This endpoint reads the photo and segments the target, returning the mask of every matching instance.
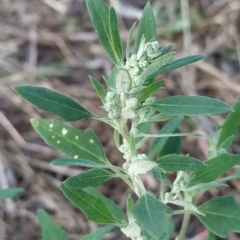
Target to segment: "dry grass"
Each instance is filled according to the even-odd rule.
[[[82,235],[97,228],[95,224],[87,221],[84,216],[65,199],[57,188],[61,180],[82,170],[74,168],[61,168],[50,166],[49,162],[61,154],[45,145],[29,124],[29,118],[36,117],[52,118],[52,116],[36,109],[18,97],[10,87],[18,85],[28,84],[48,87],[72,96],[90,111],[103,114],[98,107],[100,103],[88,79],[88,75],[93,75],[100,80],[102,75],[107,76],[112,66],[98,42],[89,20],[83,0],[5,0],[1,3],[0,14],[0,145],[0,187],[13,187],[17,186],[25,188],[26,192],[19,197],[0,203],[0,240],[31,240],[40,239],[40,231],[35,213],[37,208],[45,208],[59,224],[67,230],[69,240],[80,239]],[[162,47],[172,42],[176,43],[174,50],[178,56],[201,53],[206,55],[205,60],[188,67],[175,71],[165,76],[165,83],[166,91],[159,93],[159,97],[176,94],[204,95],[220,99],[232,104],[236,101],[240,93],[240,0],[184,0],[178,1],[170,0],[152,1],[156,15],[158,28],[158,38]],[[111,4],[117,9],[120,19],[121,30],[124,42],[126,39],[127,31],[133,22],[137,20],[146,1],[110,0]],[[111,139],[112,131],[109,127],[94,120],[86,120],[72,124],[82,130],[88,127],[94,130],[101,140],[110,159],[115,163],[120,165],[122,160]],[[220,117],[202,118],[186,121],[182,129],[188,131],[204,131],[211,134],[216,126],[222,122],[224,118]],[[121,181],[114,180],[104,185],[100,190],[105,194],[120,204],[123,209],[129,190]],[[183,147],[183,153],[189,153],[193,156],[205,158],[208,150],[207,142],[203,139],[186,138]],[[238,181],[232,181],[228,190],[215,190],[207,193],[204,199],[223,194],[233,194],[240,202],[240,185]],[[196,240],[203,238],[197,233],[203,233],[204,229],[194,218],[190,224],[188,233],[189,239]],[[156,181],[150,177],[145,177],[146,183],[152,191],[156,191],[157,187]],[[126,239],[118,232],[109,235],[107,239]],[[236,153],[240,152],[238,140],[231,150]],[[228,239],[233,240],[240,239],[239,235],[231,234]],[[176,232],[181,224],[181,218],[176,218]],[[156,124],[151,131],[157,131],[160,126]]]

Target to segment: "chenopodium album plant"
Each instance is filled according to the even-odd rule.
[[[144,9],[139,25],[134,47],[134,53],[130,56],[130,45],[132,33],[136,25],[132,26],[126,43],[126,62],[124,60],[117,19],[114,8],[108,6],[101,0],[86,0],[87,9],[100,42],[111,60],[115,65],[109,78],[104,78],[107,88],[94,78],[90,77],[92,83],[103,104],[102,108],[107,112],[108,117],[102,117],[88,111],[71,98],[54,91],[42,87],[20,86],[15,88],[18,94],[42,110],[58,115],[67,121],[75,121],[88,118],[94,118],[113,127],[116,146],[123,155],[125,162],[121,167],[112,165],[111,160],[106,157],[102,146],[96,135],[89,129],[82,131],[73,128],[57,120],[32,119],[31,124],[47,144],[63,152],[68,157],[54,160],[52,164],[58,166],[79,166],[91,169],[66,179],[60,186],[61,191],[70,201],[84,213],[87,219],[97,223],[107,225],[81,239],[100,239],[108,232],[117,227],[128,237],[133,240],[148,240],[171,239],[174,228],[172,218],[178,214],[183,214],[183,221],[181,229],[176,239],[181,240],[185,239],[185,235],[191,214],[195,215],[209,231],[209,238],[214,239],[214,236],[225,237],[231,232],[240,232],[240,207],[231,196],[217,197],[199,206],[199,200],[205,191],[211,188],[219,188],[226,187],[225,181],[240,177],[240,172],[236,171],[228,177],[222,178],[220,176],[240,162],[240,155],[227,154],[227,149],[235,139],[240,121],[240,100],[233,108],[225,103],[215,99],[201,96],[173,96],[157,99],[154,94],[163,88],[163,80],[155,81],[155,77],[162,74],[202,59],[202,55],[190,56],[174,60],[174,53],[170,51],[173,45],[160,48],[156,38],[156,26],[151,6],[149,2]],[[207,136],[210,146],[209,157],[204,162],[186,155],[179,155],[181,148],[182,136],[199,136],[194,134],[180,132],[179,126],[185,116],[205,116],[221,114],[229,112],[224,123],[217,130],[215,136]],[[99,192],[96,187],[113,178],[121,178],[133,191],[136,195],[129,195],[126,201],[126,214],[121,210],[116,203]],[[50,233],[58,239],[66,239],[66,235],[55,225],[48,224],[49,217],[43,212],[39,212],[40,220],[43,231],[44,239],[50,239]],[[152,174],[160,183],[159,194],[152,193],[147,190],[140,176],[147,173]],[[151,122],[169,121],[157,134],[149,134]],[[154,138],[147,154],[140,152],[140,148],[148,138]],[[176,173],[176,179],[172,183],[168,177],[169,173]],[[172,205],[179,206],[171,210]]]

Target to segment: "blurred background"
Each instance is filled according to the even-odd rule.
[[[98,41],[92,26],[83,0],[0,0],[0,139],[0,188],[21,187],[27,190],[18,197],[0,202],[0,240],[37,240],[41,239],[36,213],[36,208],[44,208],[68,233],[68,240],[78,240],[85,234],[97,228],[97,225],[86,220],[82,213],[70,204],[57,188],[60,182],[70,176],[80,172],[81,168],[61,168],[48,165],[50,161],[61,156],[59,152],[46,146],[30,125],[29,119],[34,117],[57,118],[35,108],[17,96],[11,87],[19,85],[33,85],[47,87],[71,96],[93,113],[104,114],[99,107],[101,104],[87,76],[91,75],[103,82],[102,75],[108,76],[112,65]],[[175,42],[176,58],[193,54],[202,54],[206,56],[204,60],[164,75],[166,90],[158,92],[157,97],[179,94],[196,95],[203,95],[216,98],[233,105],[240,94],[240,0],[151,0],[156,19],[158,39],[161,47]],[[108,3],[114,6],[118,14],[122,40],[125,45],[129,29],[134,22],[139,20],[146,0],[112,0]],[[99,137],[111,161],[120,166],[123,162],[121,156],[115,147],[112,138],[113,130],[107,126],[94,120],[83,120],[71,124],[79,129],[91,128]],[[211,134],[223,120],[223,116],[198,118],[186,118],[181,127],[181,131]],[[101,187],[101,191],[119,204],[124,209],[127,196],[131,192],[122,181],[113,179]],[[182,153],[205,160],[209,148],[205,139],[185,137],[183,144]],[[214,196],[232,194],[240,203],[240,183],[236,180],[232,180],[227,188],[207,192],[202,201],[206,201]],[[194,240],[203,239],[204,227],[193,217],[187,233],[188,239]],[[150,176],[142,177],[149,190],[157,191],[159,183]],[[117,230],[107,236],[106,239],[127,239]],[[231,151],[240,154],[240,141],[236,140]],[[179,231],[182,219],[179,215],[174,221],[176,225],[175,234]],[[152,127],[151,132],[157,132],[164,125],[156,123]],[[240,235],[230,234],[228,240],[240,240]]]

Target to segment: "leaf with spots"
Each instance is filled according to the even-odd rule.
[[[69,157],[75,159],[83,159],[105,164],[109,162],[107,159],[102,146],[99,140],[95,134],[89,129],[83,130],[85,131],[78,130],[68,126],[60,121],[48,119],[49,120],[39,119],[31,119],[31,123],[37,132],[44,140],[47,144],[59,150],[65,154]]]
[[[31,103],[35,106],[45,111],[56,115],[62,118],[67,121],[74,121],[88,118],[93,117],[98,117],[92,113],[88,111],[75,101],[71,98],[55,91],[46,88],[33,86],[18,86],[20,87],[15,87],[15,91],[22,97]]]

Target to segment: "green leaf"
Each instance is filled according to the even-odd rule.
[[[112,225],[108,225],[110,226],[105,226],[98,229],[93,232],[90,233],[82,237],[81,240],[102,240],[102,239],[104,236],[105,235],[111,231],[116,227]]]
[[[129,57],[130,53],[129,55],[130,49],[131,39],[134,28],[135,29],[137,22],[135,22],[132,26],[129,32],[126,45],[126,60],[130,59],[129,58]]]
[[[142,14],[139,25],[137,36],[135,41],[134,52],[137,53],[141,40],[142,36],[144,35],[146,43],[147,42],[154,40],[156,40],[156,25],[154,16],[151,4],[148,2],[145,7]]]
[[[200,240],[216,240],[216,234],[215,236],[212,232],[208,231],[208,237],[203,239]]]
[[[60,188],[61,190],[68,199],[85,214],[86,218],[97,223],[106,224],[115,224],[117,225],[122,224],[122,219],[117,219],[120,221],[118,222],[117,223],[114,215],[114,212],[112,212],[107,204],[100,198],[95,196],[90,193],[89,193],[83,189],[79,189],[75,190],[68,187],[61,183]]]
[[[102,146],[99,140],[95,134],[89,129],[82,131],[75,129],[64,124],[56,120],[31,119],[31,123],[39,135],[43,138],[46,143],[52,147],[56,148],[71,158],[77,159],[81,158],[81,159],[93,161],[97,163],[105,164],[109,162],[106,157]]]
[[[2,200],[8,198],[12,198],[17,195],[25,191],[23,190],[25,189],[19,188],[8,188],[6,189],[0,189],[0,200]]]
[[[219,146],[217,146],[218,152],[222,151],[222,149],[227,149],[233,142],[236,137],[235,135],[232,135],[228,137],[224,140],[223,140]],[[216,145],[216,142],[214,142],[214,145]]]
[[[41,229],[42,233],[42,240],[65,240],[67,239],[66,232],[55,222],[53,220],[44,209],[38,209],[37,212],[37,214]]]
[[[127,223],[126,222],[125,217],[123,213],[119,207],[115,202],[110,199],[106,197],[102,194],[95,188],[91,187],[87,187],[89,188],[85,188],[84,191],[102,200],[104,203],[108,208],[113,215],[118,226],[122,227],[126,227]]]
[[[153,156],[158,153],[164,146],[168,140],[168,138],[156,138],[153,142],[150,147],[149,154],[149,158],[155,157]],[[159,134],[172,133],[176,130],[182,121],[183,119],[184,118],[180,116],[172,120],[162,128],[159,132]]]
[[[99,185],[107,181],[115,176],[115,175],[108,171],[104,169],[95,168],[76,175],[71,177],[70,177],[63,182],[65,186],[66,186],[72,189],[80,189],[88,187],[94,187]]]
[[[170,154],[179,154],[181,151],[182,141],[182,137],[169,137],[166,142],[161,149],[158,154],[158,157],[164,156]],[[181,132],[178,128],[172,133],[181,133]]]
[[[155,74],[153,73],[157,73],[159,69],[167,64],[172,61],[175,55],[175,53],[169,53],[160,57],[159,57],[145,69],[139,77],[139,78],[143,80],[147,80],[148,79],[156,76],[160,74]]]
[[[232,174],[232,175],[222,178],[217,181],[219,181],[223,182],[224,180],[224,182],[229,180],[236,179],[240,179],[240,170],[237,171]]]
[[[144,122],[139,124],[138,124],[137,128],[140,134],[141,133],[148,133],[150,129],[151,125],[151,122]],[[144,140],[145,142],[146,138],[142,137],[136,137],[135,140],[136,144],[139,144],[141,146]]]
[[[123,66],[122,54],[121,47],[121,43],[119,35],[118,25],[117,21],[116,14],[113,8],[109,8],[102,0],[95,1],[97,0],[86,0],[86,3],[89,15],[90,15],[91,21],[93,25],[98,36],[100,42],[103,47],[111,60],[116,66],[121,67]]]
[[[160,49],[158,52],[160,55],[158,56],[162,56],[166,54],[166,52],[167,54],[169,50],[170,51],[174,45],[175,44],[171,44],[165,47]]]
[[[174,223],[171,215],[167,215],[166,218],[164,228],[163,238],[162,236],[161,240],[170,240],[172,235],[174,231]]]
[[[129,219],[133,217],[132,214],[132,210],[134,206],[134,201],[131,195],[129,193],[127,200],[127,215]]]
[[[20,86],[14,88],[17,93],[22,97],[31,103],[35,106],[45,111],[56,115],[61,117],[67,121],[74,121],[92,117],[96,117],[97,116],[93,114],[88,111],[80,105],[75,101],[69,97],[61,94],[57,92],[42,87],[26,86]]]
[[[105,103],[106,92],[105,90],[99,81],[94,78],[95,77],[89,76],[90,80],[93,85],[95,89],[103,104]]]
[[[117,16],[115,11],[113,7],[110,7],[109,12],[109,28],[111,43],[113,51],[117,58],[119,63],[117,65],[120,67],[124,66],[123,65],[122,46],[119,31]]]
[[[233,155],[226,154],[222,154],[220,155],[204,162],[207,165],[206,168],[195,172],[191,175],[191,180],[190,184],[192,185],[198,183],[202,183],[211,182],[215,180],[221,175],[227,171],[235,165],[240,162],[240,155],[237,154]]]
[[[169,120],[175,118],[176,116],[164,114],[165,113],[161,113],[157,114],[148,118],[147,121],[158,122]]]
[[[166,216],[167,216],[166,212],[168,209],[168,207],[160,201],[148,194],[144,194],[144,195],[140,197],[136,203],[133,208],[132,213],[136,221],[141,228],[143,230],[144,230],[155,239],[160,239],[162,236],[164,232],[164,225],[166,220]]]
[[[197,159],[191,157],[176,155],[178,154],[171,154],[164,156],[157,159],[156,162],[160,168],[161,168],[168,172],[187,171],[194,171],[205,168],[206,166],[205,164]]]
[[[210,98],[209,97],[199,96],[184,96],[178,95],[180,96],[175,96],[167,97],[159,100],[155,102],[152,106],[156,110],[169,115],[176,115],[191,116],[210,115],[214,115],[221,114],[226,112],[231,111],[231,107],[227,104],[219,100]]]
[[[114,90],[116,87],[116,81],[115,83],[116,76],[118,72],[118,68],[116,67],[114,67],[111,72],[109,78],[104,78],[105,81],[108,86],[111,90]]]
[[[227,148],[229,147],[234,139],[238,134],[238,130],[240,123],[240,99],[238,99],[238,100],[233,107],[233,111],[230,112],[227,116],[224,122],[220,127],[220,133],[217,144],[218,148],[227,138],[232,137],[231,141],[226,145],[223,147]],[[233,134],[233,138],[232,136]]]
[[[158,81],[151,84],[144,88],[137,94],[137,99],[138,97],[139,102],[143,102],[144,101],[148,98],[150,97],[158,91],[163,86],[164,82],[163,80],[159,81]]]
[[[227,237],[229,233],[234,232],[240,232],[240,205],[236,203],[233,197],[231,196],[226,196],[222,197],[218,197],[211,200],[205,203],[199,207],[200,211],[206,215],[204,216],[197,214],[197,215],[200,220],[205,226],[206,228],[216,235],[223,238],[223,237]]]
[[[61,159],[57,159],[51,162],[51,165],[60,166],[78,166],[90,168],[113,168],[115,167],[107,163],[107,164],[100,163],[93,161],[83,159],[65,158],[59,158]]]
[[[204,58],[204,56],[202,55],[192,55],[194,56],[190,56],[178,59],[166,64],[165,65],[160,67],[160,68],[155,70],[155,71],[151,73],[149,71],[150,76],[148,77],[160,75],[161,74],[166,73],[173,70],[181,67],[195,62],[200,60]]]
[[[227,187],[228,185],[216,182],[210,182],[208,183],[201,183],[193,186],[184,190],[184,191],[189,192],[197,191],[205,189],[206,190],[212,188]]]

